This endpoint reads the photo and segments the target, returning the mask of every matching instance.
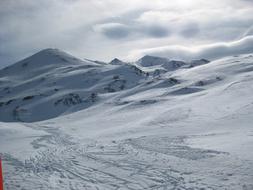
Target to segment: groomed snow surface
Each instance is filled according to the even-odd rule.
[[[4,185],[6,190],[46,190],[50,189],[59,190],[128,189],[209,190],[253,190],[253,184],[253,84],[253,55],[240,55],[221,59],[209,63],[205,60],[198,60],[190,63],[186,63],[148,56],[143,58],[135,63],[130,64],[117,60],[110,63],[105,63],[78,59],[58,50],[48,49],[0,71],[0,130],[0,153],[3,160],[4,178]]]

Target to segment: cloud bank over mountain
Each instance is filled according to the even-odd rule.
[[[237,51],[246,53],[253,50],[247,42],[251,40],[253,21],[252,13],[253,11],[253,5],[251,1],[245,0],[227,0],[221,1],[215,0],[211,1],[197,0],[179,0],[175,2],[160,0],[155,1],[135,0],[129,0],[126,2],[115,0],[90,0],[86,1],[78,0],[2,0],[0,3],[0,22],[1,26],[0,35],[0,67],[12,63],[41,49],[49,47],[56,47],[68,51],[76,56],[90,58],[95,58],[107,61],[117,56],[122,59],[132,58],[140,52],[149,52],[166,56],[177,55],[182,55],[182,58],[206,56],[212,58],[233,54]]]
[[[155,56],[168,57],[172,59],[187,60],[199,59],[204,58],[211,60],[213,60],[232,55],[243,54],[252,53],[253,51],[253,35],[249,36],[247,36],[239,40],[228,42],[221,43],[217,43],[206,45],[199,46],[195,47],[173,46],[166,46],[147,49],[138,50],[130,52],[129,58],[141,57],[145,55],[151,55]]]

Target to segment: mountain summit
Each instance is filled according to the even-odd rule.
[[[137,61],[138,64],[143,67],[149,67],[153,66],[162,65],[168,63],[170,60],[166,58],[161,57],[149,56],[151,55],[147,55],[143,57]]]

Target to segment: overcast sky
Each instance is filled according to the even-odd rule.
[[[0,67],[13,63],[42,49],[49,48],[58,48],[66,51],[78,57],[99,60],[108,61],[116,57],[126,60],[134,60],[146,54],[162,56],[179,59],[189,59],[202,58],[214,59],[228,55],[243,53],[253,53],[253,0],[178,0],[174,1],[164,0],[71,0],[0,0]]]

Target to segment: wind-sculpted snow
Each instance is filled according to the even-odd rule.
[[[0,153],[3,160],[5,185],[5,189],[10,190],[39,189],[64,189],[68,190],[85,189],[154,189],[201,190],[205,189],[216,190],[249,190],[253,189],[253,131],[252,127],[253,105],[252,93],[253,89],[253,55],[239,55],[210,62],[202,60],[186,63],[172,71],[161,67],[160,62],[142,67],[138,63],[128,64],[115,59],[115,64],[76,60],[75,64],[69,64],[63,61],[40,65],[38,70],[33,70],[30,64],[25,67],[26,71],[13,73],[20,64],[16,64],[0,72],[0,120],[12,122],[0,123]],[[44,50],[36,56],[50,53],[50,57],[56,54],[68,60],[73,58],[58,50]],[[161,68],[164,72],[157,73]]]

